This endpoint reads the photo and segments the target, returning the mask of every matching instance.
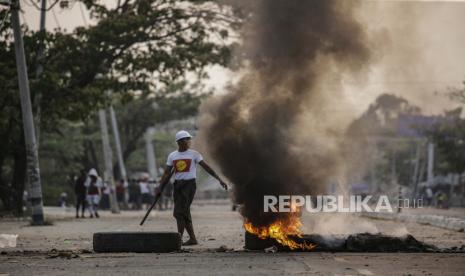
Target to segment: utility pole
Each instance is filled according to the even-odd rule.
[[[127,182],[127,174],[123,158],[121,145],[119,133],[118,126],[115,113],[112,105],[109,108],[110,112],[112,127],[116,147],[118,162],[121,176],[125,182],[126,180]]]
[[[40,27],[39,31],[40,35],[40,41],[38,50],[37,55],[37,63],[38,61],[36,72],[36,80],[39,80],[41,75],[43,71],[44,45],[45,32],[46,18],[46,13],[47,9],[46,4],[46,0],[41,0],[40,21]],[[41,107],[40,105],[42,96],[40,91],[35,91],[34,99],[35,113],[35,124],[36,136],[38,143],[38,147],[40,143],[40,131],[41,111]]]
[[[20,6],[18,0],[13,0],[11,7],[11,21],[14,34],[16,63],[17,67],[22,116],[25,139],[27,166],[28,199],[31,204],[32,225],[44,225],[44,219],[42,195],[37,142],[35,132],[32,110],[26,63],[24,49],[23,41],[20,24],[19,12]]]
[[[109,107],[112,126],[113,134],[115,141],[117,155],[120,172],[121,177],[124,183],[125,188],[127,188],[127,174],[123,158],[121,145],[118,127],[116,116],[112,105]],[[127,189],[125,189],[125,193],[127,194],[128,193]],[[127,198],[127,196],[124,197]]]
[[[107,122],[106,117],[106,113],[104,109],[100,109],[99,112],[99,118],[101,130],[103,148],[105,167],[104,179],[107,184],[110,191],[110,205],[112,213],[120,213],[119,207],[117,203],[114,183],[113,178],[113,170],[112,153],[110,145]]]
[[[396,147],[394,146],[392,153],[391,173],[391,178],[392,184],[396,185],[398,184],[397,177],[397,172],[396,165],[397,162],[396,157],[397,153],[396,152]]]
[[[152,179],[156,180],[158,176],[158,169],[156,163],[155,153],[153,144],[152,143],[153,135],[155,132],[155,128],[153,127],[149,127],[146,132],[146,133],[145,137],[146,141],[147,161],[148,169],[150,176]]]
[[[371,155],[370,173],[371,187],[371,193],[373,194],[377,194],[379,191],[378,183],[376,175],[376,165],[377,161],[378,153],[376,146],[374,148],[373,146],[373,151]]]
[[[427,177],[428,187],[430,187],[433,185],[434,179],[434,174],[433,170],[434,166],[434,144],[431,142],[429,142],[428,145],[428,158],[427,173]]]
[[[418,141],[416,143],[416,155],[415,160],[414,171],[412,177],[413,190],[411,198],[416,199],[418,192],[419,173],[420,169],[420,163],[421,147],[421,143],[422,142]]]

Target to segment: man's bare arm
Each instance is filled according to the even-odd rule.
[[[227,185],[216,173],[206,162],[202,160],[202,161],[199,162],[199,166],[200,164],[204,170],[219,181],[221,186],[226,190],[228,190],[228,186]]]
[[[165,170],[160,181],[160,186],[159,193],[161,193],[166,185],[169,181],[173,174],[174,173],[173,166],[166,166]]]

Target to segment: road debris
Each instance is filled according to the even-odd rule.
[[[264,249],[265,254],[266,253],[275,253],[279,250],[278,249],[275,245],[272,246]]]
[[[0,234],[0,248],[11,247],[16,247],[17,239],[18,235],[14,234]]]
[[[70,259],[75,258],[79,258],[80,256],[76,252],[72,251],[59,251],[55,249],[53,249],[49,252],[51,253],[45,258],[49,259],[58,258]]]

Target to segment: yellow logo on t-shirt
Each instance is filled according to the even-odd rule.
[[[191,159],[181,159],[179,160],[174,160],[176,172],[185,172],[189,171],[190,167]]]

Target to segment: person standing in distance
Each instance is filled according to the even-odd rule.
[[[102,193],[101,189],[103,188],[102,180],[98,175],[97,171],[93,168],[88,172],[88,177],[85,183],[86,188],[87,190],[87,194],[86,198],[88,203],[88,207],[90,215],[90,219],[94,217],[94,214],[98,219],[99,218],[98,209],[99,204]]]
[[[79,218],[79,209],[81,206],[81,218],[84,218],[84,214],[86,206],[86,195],[87,189],[85,185],[87,177],[87,173],[84,169],[80,171],[80,175],[75,181],[75,187],[74,187],[76,198],[76,218]]]
[[[184,246],[194,245],[198,244],[193,227],[190,209],[196,190],[196,168],[198,164],[207,172],[219,181],[220,185],[226,190],[229,189],[227,185],[205,161],[200,153],[194,150],[190,149],[192,136],[185,130],[176,132],[175,139],[178,145],[178,150],[174,151],[167,156],[166,168],[160,182],[161,189],[157,193],[157,198],[174,173],[175,180],[173,190],[174,206],[173,215],[176,219],[178,231],[182,237],[185,228],[189,236],[189,240],[183,243]]]

